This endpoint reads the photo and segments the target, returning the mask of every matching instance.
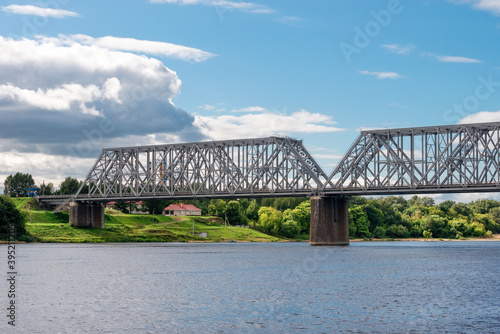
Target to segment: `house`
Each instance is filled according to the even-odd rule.
[[[163,215],[170,216],[177,216],[196,215],[201,215],[201,209],[198,208],[193,205],[189,204],[179,203],[181,204],[171,204],[163,210]]]
[[[110,201],[112,202],[107,202],[105,205],[105,209],[114,209],[114,205],[117,203],[114,201]]]

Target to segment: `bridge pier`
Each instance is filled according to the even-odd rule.
[[[311,245],[342,246],[349,245],[348,203],[347,198],[313,196],[311,199],[310,244]]]
[[[83,203],[74,202],[70,203],[69,216],[69,220],[73,226],[78,227],[87,227],[104,228],[104,205],[101,203]]]

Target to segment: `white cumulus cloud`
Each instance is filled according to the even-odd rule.
[[[335,127],[335,123],[330,116],[318,113],[311,113],[305,110],[301,110],[290,114],[278,114],[269,112],[254,114],[246,114],[238,116],[234,115],[208,116],[195,116],[195,125],[198,126],[202,133],[214,140],[220,140],[227,139],[264,137],[272,135],[283,135],[288,136],[299,133],[321,133],[341,131],[342,129]]]
[[[216,9],[229,10],[234,10],[247,12],[251,13],[262,14],[270,14],[276,11],[265,5],[251,2],[239,1],[217,0],[150,0],[151,3],[178,4],[176,5],[199,5],[212,6]]]
[[[402,77],[403,76],[399,74],[394,72],[375,72],[367,71],[363,70],[365,71],[359,71],[360,74],[367,75],[375,76],[378,79],[397,79]]]
[[[480,63],[481,61],[477,59],[470,58],[457,56],[436,56],[436,59],[441,62],[461,63]]]
[[[68,17],[76,17],[80,16],[78,13],[66,10],[60,9],[48,8],[40,7],[32,5],[10,5],[8,6],[2,7],[2,11],[15,14],[26,15],[31,15],[43,17],[61,18]]]
[[[68,36],[61,35],[58,39],[64,39],[67,43],[71,43],[73,41],[86,45],[90,45],[111,50],[135,52],[154,55],[159,55],[167,57],[175,58],[187,61],[200,62],[204,61],[214,56],[212,53],[195,48],[163,42],[156,41],[142,40],[109,36],[94,38],[86,35],[79,34]]]
[[[500,1],[498,0],[448,0],[453,3],[460,4],[470,4],[475,8],[479,10],[487,11],[495,15],[500,15]]]
[[[495,111],[491,112],[487,111],[482,111],[477,113],[469,115],[463,118],[459,121],[460,124],[475,123],[499,122],[500,122],[500,111]]]
[[[93,156],[110,140],[127,136],[143,136],[167,132],[187,141],[203,139],[203,135],[194,125],[194,117],[173,105],[171,100],[180,93],[181,82],[176,73],[166,67],[159,60],[128,52],[111,50],[92,44],[88,45],[62,37],[58,38],[38,37],[34,39],[13,39],[0,36],[0,121],[0,141],[7,141],[19,151],[61,155]]]
[[[405,45],[405,46],[397,44],[382,44],[381,47],[389,51],[389,52],[403,55],[407,55],[411,53],[411,52],[415,47],[416,46],[410,45]]]
[[[267,111],[265,108],[257,106],[250,106],[252,107],[247,107],[238,109],[234,109],[230,111],[232,112],[265,112]]]

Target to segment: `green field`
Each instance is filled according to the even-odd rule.
[[[191,216],[174,218],[161,215],[142,215],[124,214],[115,210],[105,210],[105,229],[89,228],[75,228],[69,222],[69,216],[67,212],[54,213],[36,208],[28,210],[26,205],[29,201],[32,208],[37,206],[26,198],[14,199],[17,207],[26,215],[26,228],[36,241],[41,242],[222,242],[226,241],[267,242],[284,240],[273,236],[270,236],[250,228],[234,227],[225,227],[219,218],[206,216]],[[192,233],[194,227],[194,233],[206,232],[208,235],[205,239]]]

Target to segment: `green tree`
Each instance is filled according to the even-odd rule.
[[[457,215],[461,215],[466,217],[471,215],[472,214],[472,210],[469,207],[469,206],[463,203],[454,203],[450,209],[450,211],[451,211],[455,212]]]
[[[227,203],[225,210],[225,218],[232,224],[237,225],[241,223],[240,209],[240,205],[238,201],[232,200]]]
[[[306,200],[301,203],[292,210],[293,214],[294,214],[295,220],[300,228],[300,233],[309,233],[310,225],[311,205],[310,200]]]
[[[265,232],[270,233],[279,234],[281,227],[282,216],[282,212],[272,207],[261,207],[258,212],[259,216],[258,222],[257,226]]]
[[[39,192],[38,190],[38,195],[52,195],[54,191],[54,187],[53,183],[48,183],[46,186],[44,182],[40,187]]]
[[[289,238],[295,238],[299,236],[301,231],[301,228],[298,223],[296,213],[294,213],[292,209],[288,209],[283,213],[281,225],[280,229],[279,234]]]
[[[494,200],[488,199],[480,199],[470,203],[470,206],[474,213],[484,214],[489,213],[492,208],[500,207],[500,203]]]
[[[259,206],[256,200],[252,200],[248,206],[246,210],[246,217],[250,220],[254,222],[257,222],[259,218]]]
[[[390,237],[397,238],[405,238],[410,236],[408,229],[405,226],[401,225],[390,225],[386,230],[386,235]]]
[[[449,200],[441,202],[438,206],[443,212],[448,213],[451,208],[455,203],[454,201]]]
[[[68,177],[66,177],[64,181],[60,183],[60,194],[63,195],[69,195],[76,194],[81,184],[80,183],[76,178]]]
[[[118,210],[124,213],[129,213],[129,203],[128,203],[124,201],[118,201],[113,205],[114,209]]]
[[[162,214],[164,209],[169,205],[171,201],[159,200],[143,200],[142,203],[141,208],[143,212],[148,212],[149,214],[153,214],[157,215]]]
[[[369,201],[367,204],[363,205],[363,209],[366,214],[368,219],[370,223],[370,228],[373,232],[376,227],[385,225],[384,224],[384,216],[381,210],[376,207],[373,201]]]
[[[15,204],[12,199],[6,196],[0,196],[0,240],[19,240],[28,241],[31,239],[27,232],[25,228],[25,218],[19,210],[17,209]]]
[[[374,230],[373,232],[373,236],[376,238],[384,238],[386,232],[384,228],[382,226],[377,226]]]
[[[25,174],[18,172],[14,175],[9,175],[4,182],[4,194],[13,197],[25,197],[27,189],[34,187],[35,183],[31,174]]]
[[[370,233],[369,230],[370,223],[367,216],[362,207],[358,206],[348,209],[349,215],[349,225],[352,226],[354,235],[361,237],[368,237]],[[351,230],[350,233],[351,235]]]

